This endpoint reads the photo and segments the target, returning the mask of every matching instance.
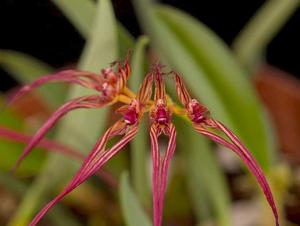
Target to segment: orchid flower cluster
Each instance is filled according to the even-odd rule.
[[[49,82],[66,82],[95,90],[96,94],[73,99],[60,106],[30,140],[15,165],[14,170],[40,141],[41,142],[47,132],[56,124],[59,119],[72,110],[86,108],[100,108],[120,102],[124,105],[116,110],[121,116],[97,141],[90,153],[86,156],[80,168],[61,193],[59,194],[42,209],[31,222],[30,226],[36,225],[47,212],[59,201],[94,174],[108,161],[119,152],[135,137],[138,131],[140,121],[145,114],[149,112],[152,165],[153,221],[153,226],[161,226],[163,219],[164,196],[166,192],[168,171],[170,163],[176,149],[176,130],[172,120],[172,114],[176,114],[188,120],[196,132],[229,149],[238,155],[255,177],[260,185],[271,208],[276,222],[276,226],[279,226],[279,222],[277,210],[270,187],[260,167],[248,149],[243,145],[238,137],[229,129],[220,122],[210,117],[208,109],[197,100],[191,97],[179,74],[173,71],[169,73],[174,81],[178,98],[182,106],[175,104],[167,94],[164,81],[166,77],[162,66],[158,64],[153,65],[151,69],[145,77],[137,93],[133,93],[126,85],[131,72],[129,64],[129,55],[123,62],[117,61],[99,73],[77,70],[65,70],[54,74],[43,76],[32,83],[21,88],[10,101],[14,101],[35,88]],[[165,135],[168,139],[168,145],[164,152],[160,152],[159,138]],[[117,136],[121,138],[113,146],[107,147],[108,141]]]

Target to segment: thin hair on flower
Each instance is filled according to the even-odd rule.
[[[129,56],[127,56],[123,63],[116,61],[109,67],[102,70],[99,74],[88,72],[73,70],[62,71],[52,75],[47,75],[20,89],[11,100],[14,101],[33,89],[48,82],[67,82],[95,90],[99,93],[89,96],[79,97],[69,101],[56,110],[38,131],[30,140],[15,165],[14,170],[31,151],[35,146],[42,142],[45,135],[57,122],[63,116],[73,110],[81,108],[100,108],[120,102],[124,104],[115,111],[122,116],[96,141],[92,150],[85,158],[80,168],[62,191],[39,212],[29,225],[35,226],[45,214],[59,201],[94,174],[108,161],[119,152],[136,136],[141,118],[147,113],[149,114],[150,124],[149,134],[151,143],[152,175],[153,226],[161,226],[163,221],[163,215],[164,199],[167,188],[167,180],[170,163],[176,148],[176,129],[172,121],[172,115],[176,114],[188,120],[197,133],[209,138],[213,141],[230,149],[239,156],[256,178],[265,195],[274,215],[277,226],[279,226],[279,220],[276,206],[270,188],[261,168],[250,152],[233,132],[220,122],[211,117],[207,108],[198,101],[191,97],[180,75],[175,72],[171,72],[174,79],[178,98],[183,108],[175,104],[167,94],[164,80],[167,74],[163,72],[163,66],[157,63],[153,65],[151,69],[144,79],[137,93],[133,93],[126,84],[130,75]],[[165,151],[161,151],[159,143],[162,136],[166,136],[168,143]],[[107,143],[114,137],[120,138],[112,147],[107,147]],[[154,94],[152,99],[153,84],[155,85]],[[226,138],[219,135],[221,132]]]

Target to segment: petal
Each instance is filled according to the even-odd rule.
[[[166,192],[167,178],[169,166],[175,151],[176,147],[176,134],[175,125],[174,127],[171,123],[169,134],[169,141],[167,149],[162,163],[161,176],[160,200],[161,204],[160,206],[161,220],[162,221],[163,206],[165,193]]]
[[[95,87],[94,83],[98,83],[101,82],[99,76],[93,73],[83,71],[71,70],[65,70],[54,74],[48,75],[43,76],[36,80],[30,84],[24,86],[19,90],[10,98],[9,99],[8,104],[9,104],[20,98],[32,90],[37,88],[45,84],[45,83],[54,82],[65,82],[69,83],[78,84],[84,87],[91,88]],[[88,80],[84,80],[79,77],[82,77],[90,79]]]
[[[153,202],[153,222],[154,226],[159,226],[161,223],[159,217],[160,219],[159,206],[159,183],[160,163],[160,154],[158,144],[157,134],[157,130],[153,125],[150,130],[151,149],[152,157],[152,182]]]
[[[191,102],[191,98],[185,86],[181,77],[178,73],[174,72],[173,72],[175,76],[176,90],[178,97],[181,103],[185,106],[186,106]]]
[[[103,103],[99,102],[99,96],[93,95],[94,96],[89,96],[77,98],[72,100],[68,102],[63,105],[51,115],[51,116],[44,124],[36,133],[32,138],[30,142],[28,143],[23,152],[12,169],[13,173],[22,161],[40,141],[45,135],[56,123],[60,118],[69,112],[75,109],[82,108],[95,108],[103,106],[106,103]]]
[[[174,124],[170,124],[168,131],[169,140],[168,147],[162,160],[160,154],[158,143],[158,136],[160,135],[157,130],[153,125],[150,131],[151,145],[153,165],[153,174],[152,178],[153,182],[152,181],[153,191],[153,218],[154,226],[160,226],[162,223],[164,198],[166,190],[168,170],[169,168],[170,162],[174,154],[176,146],[176,132]]]
[[[161,99],[166,101],[166,97],[165,84],[162,77],[161,66],[162,68],[162,66],[158,64],[153,66],[153,72],[155,79],[155,95],[154,99],[157,100]]]
[[[145,104],[148,102],[151,97],[152,93],[153,73],[149,73],[145,78],[142,83],[137,94],[136,98],[140,103]]]
[[[254,158],[251,153],[240,141],[231,131],[218,121],[213,120],[216,126],[216,129],[218,129],[225,133],[226,136],[230,139],[231,143],[218,135],[198,125],[194,125],[197,132],[230,149],[236,153],[243,161],[247,166],[252,173],[256,178],[259,184],[262,189],[267,200],[272,210],[276,222],[276,226],[279,226],[279,221],[278,214],[275,202],[269,185],[264,175],[262,170],[257,162]]]
[[[116,61],[112,63],[112,67],[114,64],[118,64],[118,68],[117,73],[118,71],[117,89],[117,93],[121,92],[126,86],[127,80],[128,80],[131,73],[131,69],[130,67],[129,60],[131,56],[131,51],[129,50],[125,58],[123,63],[119,62],[121,61]]]
[[[85,160],[83,164],[79,170],[63,191],[45,206],[35,217],[31,222],[29,226],[35,226],[48,211],[51,208],[65,196],[72,191],[91,176],[97,171],[110,159],[121,150],[128,143],[132,140],[138,131],[138,127],[134,127],[128,131],[124,137],[111,148],[105,151],[103,149],[109,137],[111,132],[107,131],[104,136],[100,139],[94,147],[92,151]]]

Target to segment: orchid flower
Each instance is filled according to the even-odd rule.
[[[154,75],[155,79],[155,88],[154,105],[151,110],[150,114],[151,122],[150,134],[151,142],[151,147],[153,166],[152,179],[153,201],[153,216],[154,226],[160,226],[162,221],[162,217],[164,197],[166,190],[167,176],[169,165],[175,151],[176,145],[176,133],[175,126],[171,122],[171,109],[168,105],[164,82],[160,70],[159,64],[155,69]],[[163,134],[169,137],[169,140],[167,148],[163,157],[161,155],[159,148],[158,141],[158,137]]]
[[[208,109],[196,100],[191,98],[179,74],[173,71],[178,97],[184,108],[175,105],[166,92],[163,73],[161,65],[155,64],[145,78],[136,95],[125,85],[130,73],[130,69],[127,57],[124,63],[116,62],[118,66],[116,71],[113,70],[113,65],[97,74],[81,71],[69,70],[43,77],[29,85],[23,87],[12,99],[14,101],[29,91],[47,82],[60,81],[77,84],[87,88],[91,88],[99,92],[99,94],[77,98],[69,101],[58,109],[38,131],[29,142],[17,162],[15,168],[43,138],[46,132],[64,115],[72,110],[80,108],[98,108],[120,102],[124,105],[115,111],[121,116],[97,141],[90,153],[86,156],[80,168],[61,193],[59,194],[40,211],[31,222],[29,226],[35,226],[46,213],[59,201],[94,174],[108,161],[123,149],[137,134],[140,121],[145,113],[149,113],[150,123],[150,133],[152,164],[153,217],[153,226],[161,226],[163,221],[163,212],[164,198],[167,186],[168,169],[176,147],[176,130],[171,118],[172,114],[176,114],[188,120],[199,134],[203,135],[235,152],[244,162],[256,178],[264,193],[273,211],[277,226],[279,226],[278,214],[269,185],[260,167],[250,152],[232,132],[220,122],[211,118]],[[164,152],[160,152],[159,137],[166,136],[169,144]],[[111,147],[107,147],[108,140],[119,136],[120,140]],[[222,132],[228,139],[219,136],[216,132]],[[155,84],[154,96],[152,100],[152,85]]]
[[[207,137],[215,142],[228,148],[238,155],[252,173],[256,178],[263,191],[266,198],[272,210],[276,222],[276,226],[279,226],[279,221],[278,214],[277,210],[270,187],[265,177],[261,168],[249,150],[245,147],[237,136],[233,132],[220,122],[216,120],[211,118],[208,109],[198,101],[196,99],[192,99],[187,90],[183,82],[181,77],[178,73],[174,72],[175,77],[176,89],[178,97],[183,106],[184,106],[185,112],[192,124],[196,132]],[[224,138],[217,134],[217,132],[220,132],[228,138],[228,140]]]
[[[23,87],[9,100],[9,104],[20,98],[30,91],[48,82],[64,82],[76,84],[86,88],[95,89],[99,94],[75,98],[69,101],[58,108],[37,132],[33,139],[29,142],[13,168],[12,171],[14,171],[25,157],[30,153],[34,146],[38,144],[48,131],[56,124],[59,119],[69,112],[76,109],[91,108],[99,108],[114,103],[120,98],[124,97],[123,95],[119,95],[126,85],[126,82],[130,74],[130,68],[128,62],[128,56],[122,65],[120,62],[115,62],[108,68],[101,70],[100,74],[90,72],[75,70],[67,70],[59,72],[55,74],[43,76],[32,83]],[[119,64],[116,73],[113,69],[114,64]]]

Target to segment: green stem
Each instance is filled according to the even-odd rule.
[[[265,3],[248,23],[240,33],[235,40],[232,47],[236,55],[241,62],[251,70],[256,66],[260,59],[262,52],[286,22],[292,15],[298,7],[300,2],[299,0],[270,0]]]

